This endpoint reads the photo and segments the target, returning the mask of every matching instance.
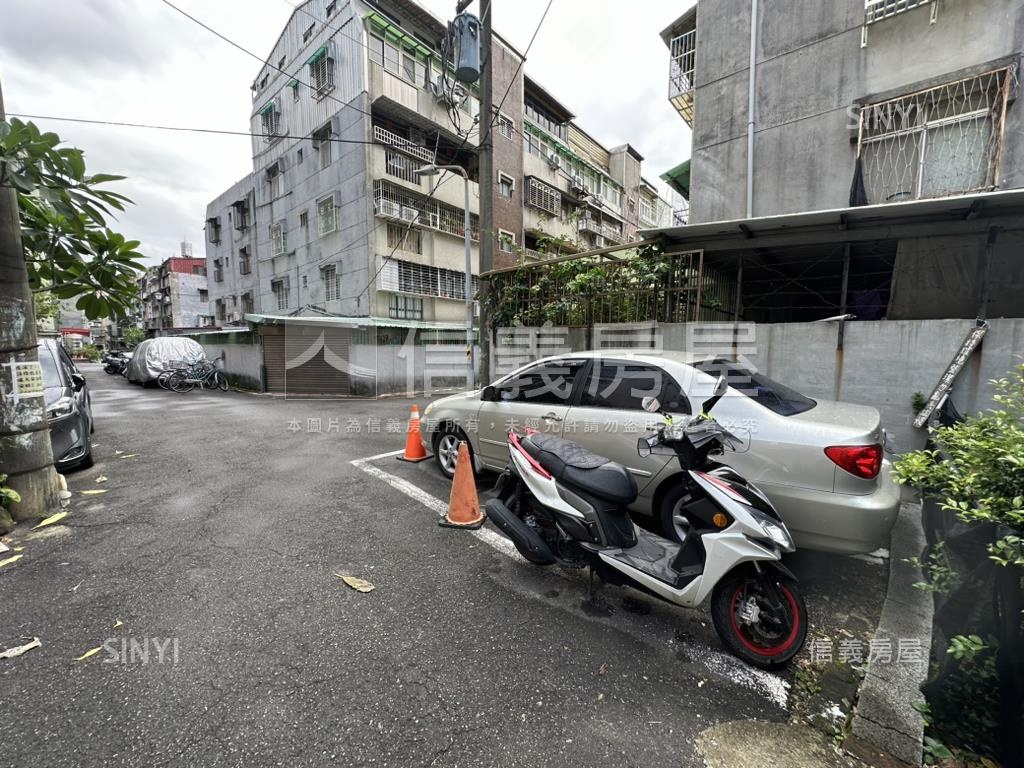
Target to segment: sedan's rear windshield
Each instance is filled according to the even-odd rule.
[[[817,405],[815,401],[780,383],[737,362],[719,358],[710,358],[693,364],[696,369],[713,376],[725,375],[730,386],[765,407],[780,415],[789,416],[805,412]]]

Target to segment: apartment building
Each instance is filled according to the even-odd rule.
[[[676,188],[685,190],[690,202],[689,231],[671,234],[672,248],[704,251],[704,263],[737,283],[730,313],[739,319],[779,322],[854,315],[859,319],[914,319],[1022,316],[1024,275],[1016,256],[1024,242],[1023,194],[1012,191],[1024,186],[1024,115],[1018,102],[1020,61],[1024,45],[1024,6],[1017,0],[836,0],[826,3],[700,0],[661,33],[669,52],[668,98],[692,131],[692,156],[670,172]]]
[[[496,266],[506,266],[556,253],[581,251],[636,239],[636,229],[670,223],[672,208],[642,176],[640,152],[628,145],[607,149],[577,124],[569,110],[522,70],[522,54],[496,33],[490,57],[495,95],[493,136],[495,179],[480,180],[477,156],[481,111],[476,88],[455,83],[442,65],[443,22],[410,0],[309,0],[296,8],[252,85],[253,171],[208,205],[206,231],[210,302],[219,325],[241,322],[246,315],[270,317],[325,315],[351,319],[354,325],[453,327],[464,320],[464,209],[468,183],[474,273],[478,273],[478,238],[493,238]],[[480,193],[494,195],[494,232],[479,232]],[[452,173],[420,174],[428,164],[461,166],[469,180]]]
[[[173,330],[207,327],[216,323],[209,310],[210,299],[207,287],[207,259],[193,257],[190,243],[182,243],[182,256],[168,258],[158,266],[147,269],[139,278],[139,302],[138,313],[141,326],[151,334],[160,335]]]

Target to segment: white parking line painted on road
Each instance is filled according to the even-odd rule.
[[[706,667],[709,672],[727,679],[736,684],[752,690],[786,710],[790,684],[780,676],[748,665],[734,657],[707,647],[684,644],[691,652],[691,657]],[[381,480],[441,516],[447,514],[448,504],[408,481],[374,466],[369,462],[401,454],[402,450],[350,461],[351,465],[364,472]],[[526,562],[509,539],[489,528],[467,531],[473,536],[514,560]],[[552,575],[571,580],[556,571],[552,571]]]
[[[369,462],[401,454],[400,450],[349,462],[356,468],[385,482],[429,509],[437,513],[439,517],[447,514],[448,504],[428,493],[412,483],[389,473]],[[468,531],[473,536],[505,555],[517,559],[522,559],[510,540],[487,527]]]

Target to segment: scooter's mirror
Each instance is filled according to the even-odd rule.
[[[638,438],[637,447],[638,457],[645,458],[652,454],[652,449],[658,444],[659,438],[658,433]]]
[[[661,406],[660,402],[657,398],[650,396],[642,398],[642,409],[651,413],[656,413],[661,410]]]
[[[716,382],[711,397],[702,404],[702,413],[708,413],[726,393],[728,389],[728,384],[725,376],[721,375]]]

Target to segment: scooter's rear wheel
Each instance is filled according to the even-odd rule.
[[[729,651],[749,664],[765,669],[774,669],[784,666],[800,651],[806,638],[807,626],[806,605],[796,583],[790,579],[772,573],[758,574],[744,569],[734,572],[717,584],[712,595],[711,610],[714,626],[722,641]]]

